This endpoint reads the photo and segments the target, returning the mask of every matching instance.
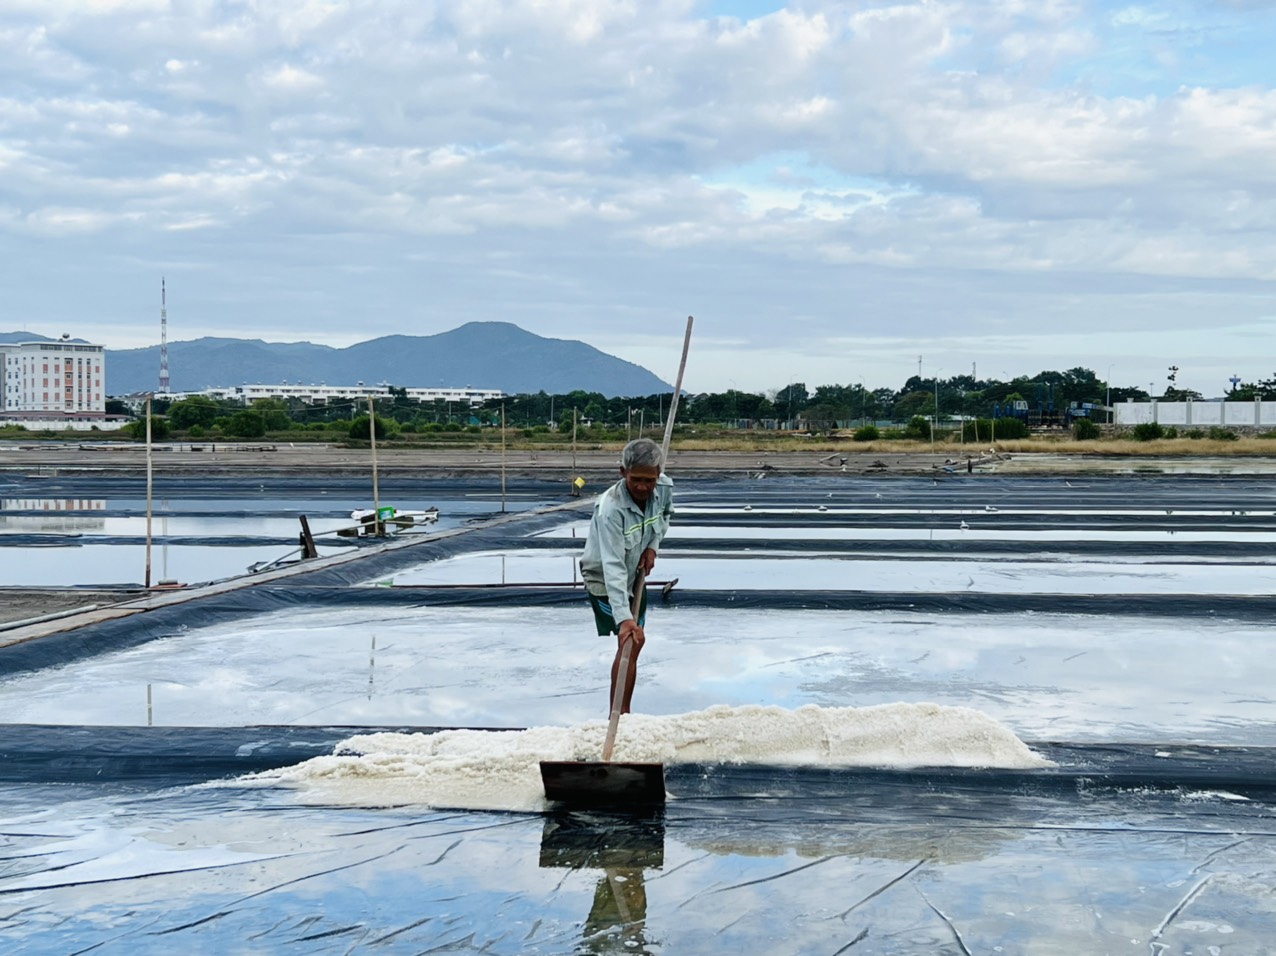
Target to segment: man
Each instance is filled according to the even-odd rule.
[[[620,480],[597,498],[581,563],[582,573],[600,637],[614,632],[617,636],[617,655],[612,668],[610,699],[614,701],[621,650],[627,641],[633,641],[621,713],[629,713],[639,653],[645,641],[646,592],[644,587],[636,620],[630,608],[633,588],[639,569],[651,573],[660,543],[667,532],[672,510],[673,482],[661,472],[664,458],[659,444],[642,437],[627,444],[622,453]]]

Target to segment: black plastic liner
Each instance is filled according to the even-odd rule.
[[[152,496],[156,499],[215,499],[307,494],[320,487],[330,495],[346,495],[370,500],[372,489],[371,462],[369,457],[367,475],[317,473],[282,475],[276,472],[253,474],[234,466],[234,473],[177,475],[161,474],[154,476]],[[0,493],[29,498],[67,497],[82,498],[146,497],[147,484],[145,477],[63,473],[42,476],[38,481],[27,480],[24,475],[0,473]],[[477,474],[460,478],[414,477],[386,472],[378,476],[378,489],[386,495],[424,494],[455,497],[486,495],[500,497],[502,485],[499,474]],[[569,479],[553,480],[511,475],[505,482],[506,495],[570,498]],[[109,453],[103,456],[103,464],[111,463]]]
[[[757,467],[718,476],[680,474],[676,449],[669,468],[679,490],[711,494],[715,504],[739,502],[757,507],[812,507],[819,504],[888,507],[897,505],[942,507],[1141,508],[1199,509],[1207,500],[1212,509],[1259,510],[1276,508],[1276,490],[1269,476],[1244,474],[1042,475],[989,474],[883,475],[841,473],[832,465],[827,474],[794,475],[767,469],[764,455]],[[348,495],[363,500],[371,496],[371,471],[366,475],[250,473],[156,475],[153,497],[185,500],[303,496],[321,489],[332,495]],[[0,472],[0,494],[26,498],[70,497],[79,498],[145,497],[146,478],[63,473],[31,481],[18,474]],[[457,478],[417,477],[391,473],[378,476],[382,496],[500,497],[502,485],[499,474],[475,474]],[[504,485],[507,496],[570,500],[567,471],[558,479],[509,474]],[[587,490],[588,495],[602,491],[607,483],[595,481]],[[1244,469],[1244,458],[1229,458],[1228,464]],[[765,470],[768,480],[758,482],[756,475]],[[880,459],[889,464],[894,456],[885,453]],[[812,454],[812,463],[830,456]],[[1130,467],[1139,468],[1139,459],[1130,459]],[[695,504],[689,494],[683,502]]]
[[[31,547],[144,546],[148,540],[142,535],[36,534],[0,534],[0,547]],[[171,546],[227,547],[270,546],[286,547],[299,545],[300,529],[298,534],[290,537],[241,535],[221,535],[151,536],[152,547]],[[355,538],[325,535],[317,542],[324,547],[356,547],[366,543]]]
[[[563,587],[455,588],[351,587],[356,584],[392,578],[396,572],[428,562],[480,551],[580,548],[582,539],[531,536],[587,517],[591,500],[581,498],[547,510],[512,513],[479,526],[451,530],[377,546],[351,560],[309,570],[299,566],[288,579],[267,584],[248,581],[243,588],[152,609],[0,649],[0,676],[69,662],[171,636],[185,630],[290,607],[357,606],[547,606],[583,601],[582,589]],[[1192,595],[1065,595],[771,590],[751,591],[673,590],[667,599],[672,606],[747,609],[813,609],[967,614],[1040,613],[1266,621],[1276,612],[1276,597]],[[669,539],[668,548],[742,554],[746,548],[842,554],[857,549],[905,554],[924,545],[946,554],[945,542],[709,541],[679,540]],[[1171,487],[1181,494],[1184,478],[1167,481],[1104,481],[1093,486],[1110,492],[1114,485],[1142,492],[1139,504]],[[1081,552],[1081,542],[996,542],[995,550],[1006,553]],[[1200,555],[1212,545],[1220,556],[1239,554],[1227,548],[1228,542],[1175,542],[1169,549],[1163,543],[1143,543],[1144,553],[1173,554],[1181,550]],[[1270,483],[1250,480],[1229,486],[1252,495],[1276,492]],[[1121,542],[1087,542],[1087,553],[1130,553],[1109,548],[1141,544]],[[809,502],[812,487],[830,486],[833,481],[807,478],[785,483],[800,488]],[[1024,494],[1025,478],[997,482],[1003,493]],[[712,488],[715,499],[742,486],[740,482],[698,485]],[[1214,497],[1226,483],[1211,477],[1201,493]],[[898,494],[902,479],[892,479]],[[792,489],[775,489],[791,496]]]
[[[473,527],[454,529],[396,541],[377,552],[361,556],[360,560],[300,573],[288,580],[298,585],[346,586],[386,577],[397,571],[430,561],[439,560],[473,552],[526,548],[532,536],[588,516],[587,502],[577,502],[564,507],[510,514]]]
[[[682,514],[678,520],[686,524],[715,527],[820,528],[881,528],[958,529],[963,521],[972,529],[991,531],[1040,531],[1044,530],[1083,531],[1192,531],[1199,530],[1247,532],[1276,530],[1276,516],[1255,514],[1235,515],[1228,513],[1201,515],[1066,513],[1031,515],[977,512],[917,513],[865,513],[843,514],[830,512],[764,513],[753,511]]]
[[[925,788],[940,785],[978,790],[1008,790],[1022,793],[1077,792],[1094,787],[1223,790],[1255,800],[1276,800],[1276,748],[1202,746],[1187,744],[1101,744],[1029,741],[1029,747],[1058,766],[1034,770],[934,767],[904,769],[781,767],[761,765],[673,764],[666,766],[668,786],[674,797],[739,797],[764,795],[766,799],[822,799],[879,781]],[[179,785],[295,765],[313,757],[333,754],[338,742],[356,735],[386,732],[430,734],[453,728],[404,726],[117,727],[42,725],[0,725],[0,783],[146,781],[161,785]]]
[[[690,538],[674,536],[664,541],[661,551],[721,555],[748,553],[755,557],[777,552],[859,556],[864,554],[894,557],[938,555],[979,559],[998,554],[1015,556],[1049,554],[1092,556],[1146,555],[1152,550],[1170,560],[1214,557],[1276,560],[1276,542],[1218,541],[1145,541],[1061,540],[1039,541],[842,539],[838,540],[799,538]],[[0,547],[29,547],[144,546],[147,540],[140,536],[97,536],[16,534],[0,536]],[[245,547],[297,547],[298,537],[228,535],[152,537],[152,546]],[[560,537],[528,539],[519,535],[484,539],[480,547],[453,552],[450,556],[474,550],[562,551],[583,550],[585,539]],[[319,543],[322,548],[371,548],[380,543],[373,540],[325,535]],[[429,532],[406,532],[399,535],[422,536]]]
[[[177,635],[185,631],[290,608],[421,607],[539,607],[578,605],[585,600],[582,586],[395,587],[298,586],[261,585],[126,616],[0,648],[0,677],[67,663]],[[1108,618],[1139,617],[1267,622],[1276,616],[1276,596],[1156,595],[1071,595],[769,590],[686,590],[675,587],[663,599],[670,608],[710,608],[730,610],[793,610],[870,611],[965,615],[1026,613],[1095,616]]]
[[[839,555],[932,556],[961,557],[981,560],[994,555],[1041,555],[1062,554],[1070,556],[1132,555],[1147,556],[1154,551],[1159,563],[1174,563],[1176,558],[1188,559],[1214,557],[1267,559],[1276,562],[1276,542],[1258,542],[1241,540],[1195,541],[1164,539],[1153,541],[1094,540],[982,540],[974,538],[936,540],[912,539],[843,538],[839,539],[765,537],[698,538],[685,536],[679,531],[661,543],[661,552],[692,552],[719,555],[748,552],[755,557],[777,552]],[[510,539],[505,546],[524,551],[550,551],[583,550],[585,538],[540,537],[528,539]]]

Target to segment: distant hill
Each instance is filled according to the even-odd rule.
[[[34,333],[20,331],[14,332],[0,333],[0,344],[8,344],[32,342],[49,342],[58,341],[57,339]],[[86,339],[78,338],[69,338],[65,340],[74,343],[86,343]]]
[[[210,338],[168,343],[170,378],[174,392],[233,385],[291,383],[341,385],[388,383],[400,387],[454,387],[497,388],[511,394],[543,391],[560,394],[579,389],[611,396],[637,396],[672,390],[672,386],[644,368],[602,352],[580,341],[544,338],[505,322],[474,322],[431,336],[387,336],[340,349],[308,343],[268,343],[258,340]],[[107,391],[112,395],[151,390],[158,386],[159,346],[140,349],[106,351]],[[21,333],[7,333],[31,340],[39,337]]]

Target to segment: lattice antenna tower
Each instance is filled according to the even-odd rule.
[[[161,343],[160,356],[159,391],[162,395],[170,392],[170,383],[168,357],[167,336],[166,287],[164,278],[162,276],[161,285]]]

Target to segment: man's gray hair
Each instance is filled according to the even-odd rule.
[[[661,447],[651,439],[645,438],[640,438],[629,442],[623,449],[621,466],[627,469],[635,467],[661,469],[663,462],[663,453]]]

